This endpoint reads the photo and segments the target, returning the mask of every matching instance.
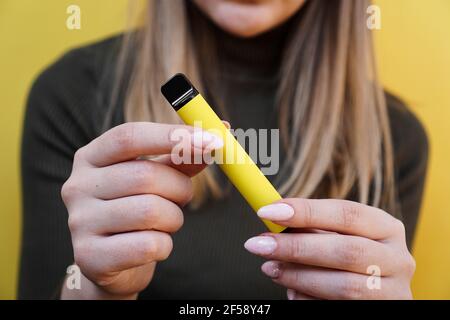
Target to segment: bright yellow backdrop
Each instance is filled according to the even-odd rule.
[[[450,160],[450,134],[447,128],[450,118],[450,2],[446,0],[377,0],[382,10],[382,30],[377,32],[377,44],[382,78],[387,87],[404,98],[423,121],[429,133],[431,142],[431,168],[428,181],[425,202],[414,253],[418,266],[413,285],[416,298],[439,298],[450,299],[450,221],[450,206],[447,202],[449,195],[450,171],[448,167]],[[124,25],[127,0],[57,0],[19,0],[1,0],[0,5],[0,101],[1,105],[0,130],[0,144],[3,152],[0,158],[0,175],[2,183],[0,187],[0,299],[15,298],[20,228],[19,155],[20,132],[26,95],[32,80],[43,67],[55,59],[67,49],[120,31]],[[66,8],[71,4],[78,4],[82,10],[82,29],[78,31],[66,30]]]

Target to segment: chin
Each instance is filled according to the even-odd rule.
[[[243,21],[239,22],[235,21],[225,21],[220,23],[216,22],[219,27],[229,33],[235,36],[243,38],[249,38],[257,36],[273,28],[264,26],[266,25],[262,25],[257,21]]]

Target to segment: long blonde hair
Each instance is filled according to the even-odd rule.
[[[374,58],[371,33],[366,26],[366,10],[371,1],[365,0],[317,0],[307,2],[297,22],[283,56],[277,103],[282,141],[288,148],[287,157],[279,175],[287,178],[276,186],[284,196],[345,198],[355,191],[360,202],[380,207],[395,213],[395,193],[392,144],[386,104],[383,91],[378,82]],[[177,72],[184,72],[200,88],[204,87],[204,79],[197,60],[208,58],[201,55],[206,52],[214,62],[214,42],[207,30],[207,26],[196,26],[201,19],[189,19],[188,4],[186,0],[148,0],[144,27],[125,36],[117,68],[118,87],[125,78],[127,61],[132,61],[131,75],[126,82],[125,121],[150,121],[166,123],[180,123],[178,116],[164,101],[160,93],[160,85]],[[208,196],[221,197],[222,193],[214,177],[213,170],[206,170],[194,179],[194,205],[200,205]],[[197,29],[193,38],[193,28]]]

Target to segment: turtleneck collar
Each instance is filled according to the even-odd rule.
[[[251,38],[241,38],[228,33],[217,27],[215,29],[216,42],[218,47],[219,58],[223,67],[223,72],[235,74],[238,73],[248,73],[249,76],[276,76],[282,61],[282,56],[291,27],[290,21],[289,21],[265,33]]]

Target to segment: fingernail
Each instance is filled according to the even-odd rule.
[[[222,120],[222,123],[228,128],[226,129],[231,129],[231,125],[228,121]]]
[[[244,246],[248,251],[254,254],[263,255],[265,255],[270,254],[274,252],[277,246],[277,243],[273,237],[265,236],[258,236],[247,240]]]
[[[260,218],[266,219],[274,221],[282,221],[287,220],[293,217],[294,215],[294,209],[290,206],[286,204],[282,203],[278,203],[280,204],[273,204],[260,208],[257,213]]]
[[[193,146],[198,148],[214,150],[222,148],[224,145],[223,140],[217,136],[210,133],[206,131],[201,131],[197,130],[192,134],[191,139],[191,143]]]
[[[291,289],[288,289],[287,292],[287,296],[288,300],[294,300],[296,295],[296,291]]]
[[[272,261],[267,261],[269,262],[265,262],[261,267],[261,271],[262,269],[263,273],[270,277],[274,279],[279,277],[281,272],[280,268],[279,263]]]

